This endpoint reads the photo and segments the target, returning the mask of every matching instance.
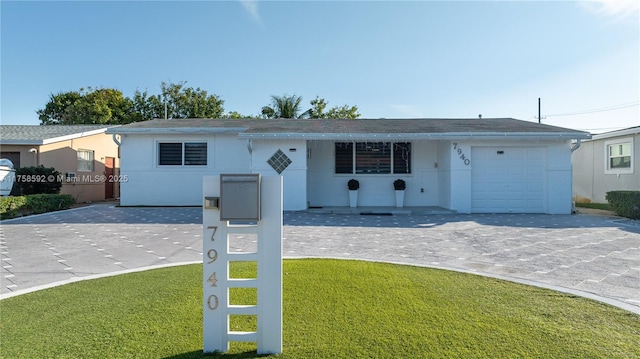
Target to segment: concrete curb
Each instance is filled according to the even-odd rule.
[[[188,262],[184,262],[150,266],[130,269],[108,273],[104,273],[80,277],[76,277],[61,281],[51,283],[26,289],[0,295],[0,300],[2,300],[34,292],[79,282],[103,278],[146,271],[171,267],[195,264],[201,264],[203,261],[192,261]]]
[[[384,263],[436,269],[458,272],[486,277],[552,290],[593,300],[619,308],[636,314],[640,314],[640,307],[621,301],[605,297],[592,293],[554,285],[514,277],[485,273],[463,269],[439,266],[419,265],[412,263],[393,261],[373,260],[354,258],[330,257],[294,256],[282,257],[287,260],[306,259],[324,259],[345,260],[362,261],[376,263]],[[186,265],[201,264],[201,261],[189,261],[187,262],[174,263],[137,268],[108,273],[99,274],[82,277],[71,278],[67,280],[60,281],[0,295],[0,300],[6,299],[34,292],[74,283],[103,278],[152,270]]]

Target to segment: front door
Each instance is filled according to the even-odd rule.
[[[114,187],[117,181],[114,181],[114,176],[115,158],[111,157],[105,157],[105,174],[106,178],[105,185],[105,199],[109,199],[114,198]]]

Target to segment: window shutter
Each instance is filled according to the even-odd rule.
[[[182,165],[182,143],[159,143],[159,165]]]
[[[349,174],[353,173],[353,143],[341,142],[337,142],[335,145],[335,174]]]
[[[207,143],[185,143],[185,152],[184,165],[207,165]]]

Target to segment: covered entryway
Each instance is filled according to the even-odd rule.
[[[546,149],[542,147],[481,147],[477,146],[472,148],[471,212],[476,213],[546,213]]]

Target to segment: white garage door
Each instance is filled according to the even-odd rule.
[[[545,213],[546,185],[546,163],[545,148],[541,147],[472,147],[472,175],[471,210],[475,213]]]

